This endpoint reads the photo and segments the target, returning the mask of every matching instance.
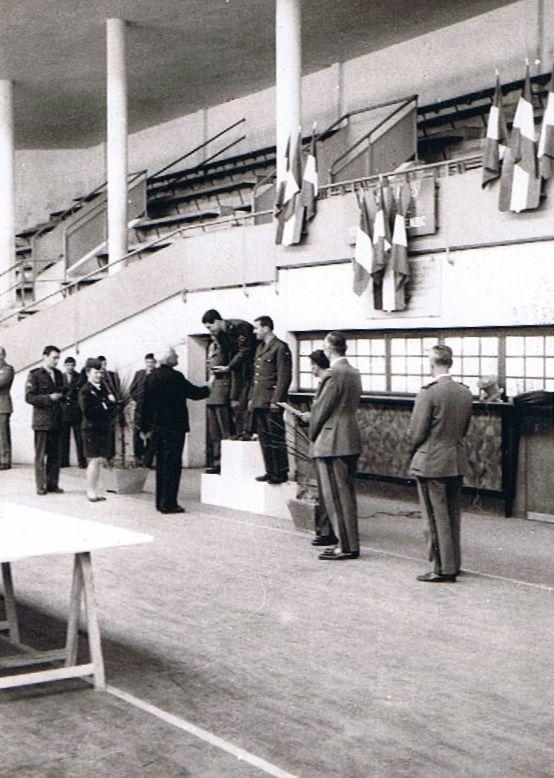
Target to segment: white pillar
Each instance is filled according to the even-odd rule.
[[[15,263],[15,198],[14,147],[13,100],[13,89],[11,80],[0,80],[0,274],[0,308],[8,308],[15,302],[15,291],[5,292],[15,281],[15,271],[5,273]]]
[[[127,149],[127,92],[125,58],[125,23],[122,19],[113,18],[106,21],[107,45],[107,178],[108,216],[108,248],[110,265],[127,254],[127,180],[128,172]],[[122,269],[123,263],[119,263],[110,272],[116,272]]]
[[[301,0],[276,0],[276,134],[277,156],[277,183],[281,182],[285,175],[285,153],[289,137],[296,143],[298,129],[301,124]]]

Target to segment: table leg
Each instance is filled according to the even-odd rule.
[[[81,566],[77,554],[74,558],[73,571],[66,637],[66,650],[67,654],[65,662],[65,666],[71,666],[77,664],[78,642],[79,620],[83,587],[83,579]]]
[[[90,552],[84,552],[77,555],[81,570],[83,585],[89,647],[92,662],[94,669],[94,681],[95,689],[100,690],[105,690],[105,674],[97,612],[97,608],[93,580],[91,560]]]
[[[14,592],[13,581],[11,571],[11,565],[8,561],[1,564],[5,607],[10,640],[16,643],[20,643],[20,638],[18,620]]]

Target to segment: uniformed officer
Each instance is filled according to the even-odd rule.
[[[445,582],[455,582],[461,563],[460,531],[461,519],[461,494],[463,477],[467,468],[467,459],[463,439],[468,429],[472,408],[472,395],[468,388],[452,380],[449,371],[452,364],[452,351],[448,346],[438,345],[431,348],[429,356],[431,372],[434,380],[422,388],[417,395],[408,431],[411,459],[410,474],[416,477],[422,512],[428,520],[430,542],[429,557],[434,563],[434,571],[416,577],[419,581],[436,583]]]
[[[135,404],[133,422],[133,454],[136,463],[144,465],[146,467],[151,467],[153,460],[153,445],[151,439],[145,442],[140,434],[142,405],[144,394],[144,389],[146,378],[156,367],[157,363],[153,353],[150,352],[145,355],[144,360],[145,368],[135,372],[129,391],[131,397]]]
[[[214,379],[211,384],[210,394],[207,400],[207,431],[211,452],[211,465],[205,472],[209,474],[219,474],[221,466],[221,441],[231,438],[232,432],[232,421],[230,399],[231,376],[230,372],[221,372],[217,370],[218,367],[227,365],[229,361],[228,355],[220,340],[212,336],[208,349],[207,358],[207,368],[208,376],[213,376]]]
[[[361,452],[361,435],[356,415],[362,392],[361,378],[358,370],[351,366],[345,356],[347,347],[345,336],[339,332],[329,332],[324,341],[324,351],[330,361],[330,367],[322,377],[320,389],[311,409],[309,423],[309,435],[312,442],[311,455],[315,458],[322,497],[333,528],[334,534],[339,540],[340,548],[329,547],[318,557],[322,560],[355,559],[359,557],[359,538],[355,483],[358,457]]]
[[[230,395],[234,430],[234,436],[239,439],[248,438],[246,421],[247,417],[247,407],[253,370],[253,362],[256,345],[252,324],[240,319],[223,319],[220,313],[214,309],[210,309],[203,314],[202,321],[212,336],[216,337],[228,359],[228,364],[218,366],[216,373],[230,373],[231,380]]]
[[[81,375],[76,370],[76,360],[70,355],[64,360],[63,384],[64,388],[64,401],[62,407],[61,461],[61,467],[70,467],[70,441],[72,429],[75,442],[79,468],[84,469],[88,465],[84,454],[81,427],[82,414],[79,405],[79,391],[82,385]]]
[[[288,459],[284,421],[284,411],[277,403],[286,401],[292,377],[292,362],[290,349],[286,343],[275,336],[273,320],[268,316],[261,316],[254,321],[254,332],[258,342],[254,363],[254,375],[249,404],[253,415],[252,419],[253,429],[258,434],[267,473],[258,476],[256,480],[277,484],[286,482],[288,477]]]
[[[11,468],[11,442],[10,419],[13,409],[10,391],[14,378],[14,368],[6,362],[6,352],[4,348],[0,346],[0,470],[6,470]]]
[[[37,494],[42,495],[49,493],[64,493],[58,486],[61,452],[62,402],[64,395],[62,374],[56,367],[60,357],[60,351],[56,346],[50,345],[43,349],[43,365],[31,371],[27,380],[25,394],[25,401],[33,406],[32,426],[35,437],[35,473]]]

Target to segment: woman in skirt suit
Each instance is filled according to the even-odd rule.
[[[111,421],[116,408],[115,398],[109,394],[102,381],[102,365],[98,359],[87,359],[85,366],[87,381],[81,388],[79,394],[79,403],[82,413],[82,421],[81,425],[84,449],[84,453],[88,461],[87,470],[87,497],[90,502],[105,501],[105,497],[99,496],[97,491],[102,461],[110,455],[110,437]]]

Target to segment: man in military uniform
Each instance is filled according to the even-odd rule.
[[[145,368],[135,372],[129,391],[131,397],[135,404],[134,411],[133,446],[133,454],[135,462],[151,468],[153,460],[153,445],[150,439],[145,442],[140,433],[142,406],[144,394],[144,387],[147,376],[155,369],[157,364],[153,353],[147,353],[144,358]]]
[[[64,493],[58,485],[61,451],[62,404],[64,395],[62,374],[56,367],[61,354],[57,347],[50,345],[43,350],[43,365],[31,371],[26,382],[25,401],[33,406],[32,425],[35,437],[35,473],[37,494],[42,495],[49,493]]]
[[[254,321],[254,332],[258,342],[254,363],[254,375],[249,403],[253,416],[252,422],[254,431],[258,433],[266,470],[265,474],[258,476],[256,480],[277,484],[286,482],[288,478],[288,456],[286,442],[284,419],[284,410],[277,404],[286,401],[292,377],[292,362],[290,349],[286,343],[275,336],[273,331],[274,325],[270,316],[261,316]]]
[[[247,406],[252,377],[254,353],[256,348],[256,340],[253,333],[253,328],[250,323],[239,319],[223,319],[218,310],[210,309],[202,316],[202,321],[212,336],[217,339],[228,359],[227,364],[218,366],[216,373],[222,374],[229,373],[231,378],[230,399],[232,410],[234,433],[235,438],[247,438]]]
[[[332,524],[333,533],[339,540],[340,548],[330,547],[318,556],[322,560],[334,560],[355,559],[359,557],[359,538],[355,483],[358,457],[361,452],[361,435],[356,416],[362,392],[361,378],[358,370],[351,366],[345,356],[347,347],[344,335],[339,332],[330,332],[324,340],[324,350],[330,362],[330,367],[322,377],[320,387],[311,409],[309,421],[309,435],[312,442],[311,453],[316,462],[322,499]]]
[[[434,571],[418,576],[418,581],[435,583],[455,582],[461,563],[460,531],[461,519],[461,495],[463,476],[466,472],[467,462],[463,439],[468,429],[472,408],[472,395],[467,387],[453,381],[448,372],[452,364],[452,351],[448,346],[436,345],[430,351],[430,365],[433,381],[421,389],[416,398],[408,432],[411,459],[410,474],[416,477],[422,512],[428,520],[430,542],[429,557],[434,563]]]
[[[81,427],[82,414],[78,403],[79,392],[82,382],[80,375],[76,370],[76,360],[69,355],[64,361],[63,385],[64,395],[64,401],[62,407],[61,459],[61,467],[70,467],[70,441],[72,429],[77,452],[78,465],[82,469],[86,468],[87,462],[84,454]]]
[[[207,431],[211,452],[211,465],[205,472],[209,474],[219,474],[221,466],[221,441],[230,438],[232,433],[232,424],[230,398],[231,376],[230,372],[221,372],[217,370],[218,367],[227,365],[229,361],[228,356],[221,343],[217,338],[212,336],[208,349],[207,360],[207,368],[208,376],[214,376],[211,385],[210,394],[207,400]]]
[[[11,468],[11,442],[10,419],[13,409],[10,391],[14,378],[14,370],[12,366],[6,363],[6,352],[4,348],[0,346],[0,470],[6,470]]]

